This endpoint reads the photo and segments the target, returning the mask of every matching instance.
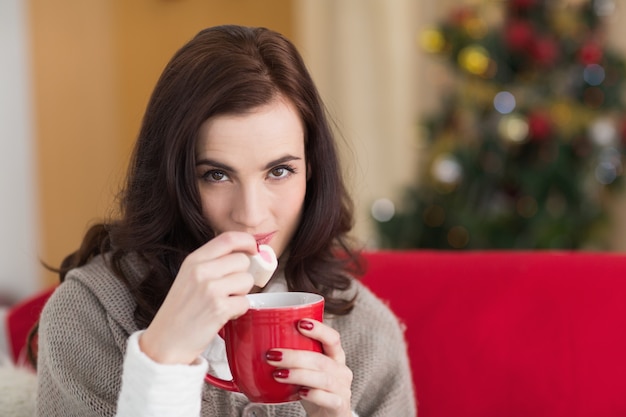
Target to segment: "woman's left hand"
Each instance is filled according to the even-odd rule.
[[[278,368],[274,373],[275,379],[280,382],[303,386],[300,392],[301,402],[309,417],[351,417],[351,386],[353,375],[351,370],[346,366],[345,353],[342,347],[339,333],[332,328],[318,321],[311,319],[304,319],[299,322],[299,330],[303,335],[319,341],[322,345],[323,353],[300,350],[284,349],[273,349],[268,355],[268,363]],[[269,359],[276,359],[282,356],[278,361]]]

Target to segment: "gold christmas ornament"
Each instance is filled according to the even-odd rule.
[[[486,22],[481,18],[477,16],[472,16],[474,17],[469,18],[465,21],[463,25],[465,30],[468,35],[474,39],[481,39],[485,37],[488,32],[488,28]]]
[[[556,32],[566,37],[574,37],[580,34],[584,27],[576,16],[575,9],[569,8],[563,8],[557,13],[553,13],[550,17],[551,20]]]
[[[441,31],[436,29],[430,28],[422,31],[419,36],[418,41],[422,48],[426,51],[430,53],[439,53],[443,51],[445,47],[446,43],[445,39]]]
[[[458,59],[459,65],[468,72],[475,75],[483,75],[489,67],[490,58],[489,53],[484,47],[477,45],[471,45],[466,47],[459,52]]]
[[[576,121],[579,115],[575,114],[575,106],[569,101],[562,100],[552,103],[549,109],[549,117],[553,122],[558,132],[562,132],[565,137],[570,137],[577,129],[577,125]]]

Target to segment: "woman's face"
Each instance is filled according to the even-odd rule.
[[[304,145],[304,131],[298,112],[289,101],[280,97],[245,114],[229,114],[213,117],[202,125],[196,147],[196,168],[198,189],[201,197],[203,214],[216,235],[228,231],[240,231],[252,234],[259,244],[269,244],[279,257],[288,246],[300,222],[306,188],[307,172]]]

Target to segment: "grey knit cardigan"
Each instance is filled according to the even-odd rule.
[[[120,387],[126,343],[130,334],[139,330],[133,319],[135,303],[125,285],[113,275],[103,258],[99,256],[86,265],[71,271],[46,304],[40,320],[39,338],[38,387],[37,411],[39,416],[64,417],[114,416]],[[405,341],[401,325],[389,308],[355,279],[352,291],[358,291],[357,302],[352,312],[346,316],[326,317],[325,321],[339,331],[349,367],[353,372],[352,407],[360,417],[415,417],[416,405]],[[245,397],[205,385],[202,397],[202,417],[239,417],[248,403]],[[306,413],[299,402],[275,405],[260,405],[263,414],[269,417],[305,417]],[[124,271],[131,280],[142,280],[142,268],[138,262],[127,260]]]

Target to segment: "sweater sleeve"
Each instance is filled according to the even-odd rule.
[[[416,417],[416,404],[403,328],[400,322],[387,305],[362,286],[355,307],[351,313],[336,321],[337,328],[340,332],[347,359],[347,363],[353,372],[352,399],[355,414],[364,417],[381,417],[385,416]]]
[[[129,338],[123,366],[122,385],[118,402],[117,417],[141,417],[146,416],[155,417],[164,416],[196,417],[200,416],[203,378],[208,369],[208,362],[203,358],[198,358],[193,365],[164,365],[156,363],[141,351],[139,345],[139,336],[143,332],[139,331],[132,334]]]
[[[69,278],[55,290],[46,304],[40,317],[39,330],[37,376],[37,416],[48,417],[109,417],[114,415],[121,381],[120,368],[124,359],[115,340],[106,311],[92,292],[84,285],[74,279]]]

